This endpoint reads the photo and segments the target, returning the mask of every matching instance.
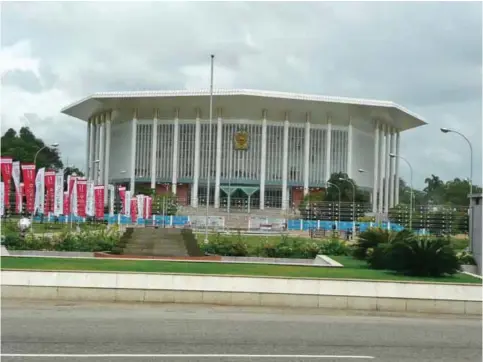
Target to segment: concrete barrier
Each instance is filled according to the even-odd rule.
[[[356,310],[478,315],[482,315],[482,285],[450,284],[318,279],[303,279],[174,274],[108,273],[88,272],[40,271],[23,271],[5,270],[1,272],[2,298],[53,299],[68,300],[119,301],[174,303],[218,304],[224,305],[290,307],[305,308],[326,308]]]

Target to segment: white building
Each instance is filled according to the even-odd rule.
[[[211,161],[209,165],[209,91],[164,91],[96,93],[63,109],[62,113],[87,121],[87,152],[88,178],[97,178],[101,184],[128,182],[132,191],[139,184],[148,184],[152,188],[167,188],[194,207],[203,202],[207,192],[208,174],[210,170],[210,200],[216,208],[225,202],[229,192],[240,191],[251,198],[252,207],[274,206],[284,208],[299,201],[313,188],[325,187],[325,183],[333,172],[344,172],[360,186],[381,195],[373,205],[373,212],[383,212],[398,203],[398,182],[399,158],[388,157],[390,153],[399,154],[400,132],[426,124],[421,118],[393,102],[313,95],[247,90],[214,90],[211,141]]]

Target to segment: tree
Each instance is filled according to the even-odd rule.
[[[28,127],[22,127],[18,134],[14,129],[10,128],[6,132],[1,138],[1,156],[11,156],[15,161],[19,161],[23,163],[30,163],[34,162],[35,154],[46,145],[42,140],[35,137],[35,136]],[[43,167],[56,170],[60,170],[63,166],[58,149],[47,147],[38,153],[36,160],[37,169]]]
[[[83,177],[85,176],[83,172],[76,167],[72,166],[70,167],[66,167],[64,170],[64,189],[67,189],[67,182],[68,176],[74,175],[75,174],[76,176]]]
[[[350,179],[347,174],[342,172],[333,173],[328,181],[329,182],[325,199],[327,201],[339,201],[339,189],[340,191],[340,202],[353,202],[353,193],[355,188],[355,202],[368,202],[369,198],[366,192],[360,190],[354,180]],[[353,184],[355,187],[354,189]]]
[[[427,201],[436,204],[440,204],[444,203],[444,199],[445,185],[443,181],[439,177],[432,174],[431,177],[426,178],[424,182],[427,186],[422,190],[426,193]]]
[[[342,172],[332,174],[328,182],[325,192],[310,193],[304,197],[303,201],[299,204],[299,210],[302,218],[313,220],[336,220],[340,218],[342,220],[351,220],[353,211],[352,204],[354,190],[356,204],[365,203],[369,201],[369,196],[367,192],[360,190],[355,182]],[[357,218],[364,215],[364,207],[355,207],[355,217]],[[339,189],[340,193],[341,208],[339,211]]]

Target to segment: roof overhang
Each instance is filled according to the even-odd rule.
[[[240,89],[230,90],[218,89],[213,91],[213,96],[217,99],[246,101],[249,97],[251,102],[257,100],[261,107],[269,108],[268,104],[273,107],[289,110],[294,109],[304,110],[309,112],[321,107],[329,108],[334,107],[346,107],[348,115],[361,111],[373,118],[389,118],[396,127],[402,131],[421,126],[427,124],[422,117],[393,102],[374,100],[293,93]],[[124,92],[108,92],[96,93],[62,109],[61,113],[86,121],[94,115],[104,111],[133,107],[159,107],[168,103],[174,108],[180,103],[193,105],[200,104],[206,104],[206,98],[210,95],[209,90],[192,91],[186,90],[177,90],[173,91],[146,91]]]

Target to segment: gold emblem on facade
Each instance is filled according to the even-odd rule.
[[[248,150],[249,138],[248,132],[244,131],[237,131],[234,135],[234,142],[235,150]]]

